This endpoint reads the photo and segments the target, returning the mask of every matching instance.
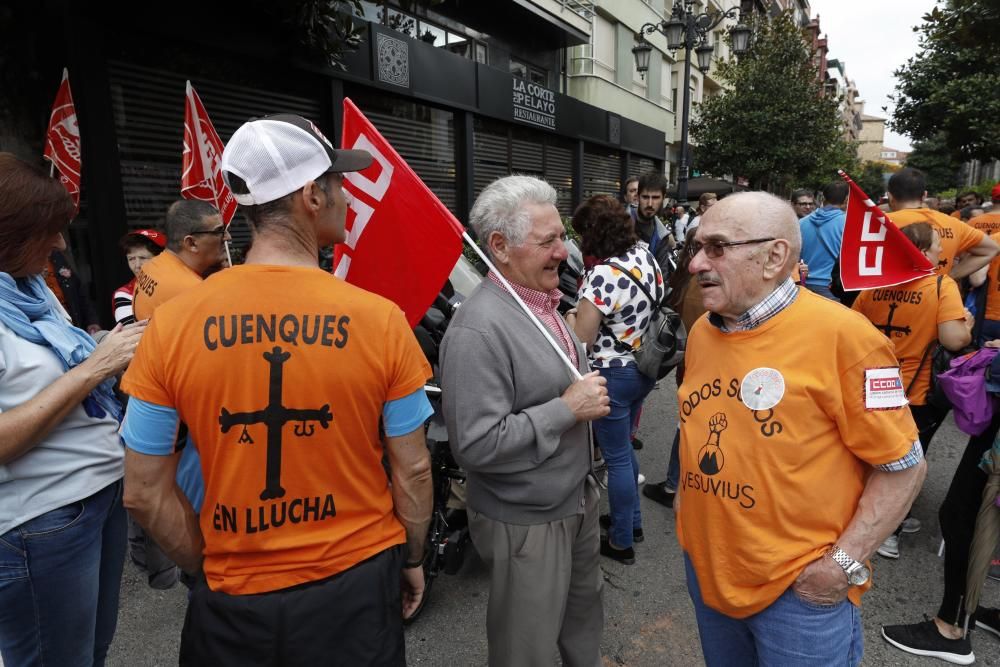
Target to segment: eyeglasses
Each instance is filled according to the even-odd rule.
[[[812,207],[816,206],[814,201],[798,201],[800,202],[795,202],[795,205],[798,206]]]
[[[739,241],[709,241],[704,243],[697,241],[691,241],[688,245],[688,250],[692,258],[696,256],[700,251],[704,250],[706,255],[711,258],[719,258],[723,256],[726,249],[739,246],[762,243],[777,240],[773,237],[762,238]]]
[[[204,230],[191,232],[189,235],[214,235],[223,238],[227,232],[227,230],[225,226],[219,228],[211,230]]]

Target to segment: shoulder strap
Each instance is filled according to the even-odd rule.
[[[916,371],[914,375],[906,389],[905,394],[908,398],[913,385],[920,374],[928,357],[938,343],[936,338],[926,348]],[[940,302],[940,293],[943,275],[939,274],[936,281],[937,293],[937,298]]]
[[[654,309],[660,307],[660,301],[652,296],[647,288],[631,272],[615,262],[607,262],[607,264],[621,271],[631,279],[639,288],[650,301],[651,305]],[[659,271],[654,261],[654,274]]]

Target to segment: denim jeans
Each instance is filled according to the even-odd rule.
[[[671,448],[666,481],[666,489],[672,492],[676,492],[679,484],[680,467],[679,460],[679,423],[676,429]]]
[[[616,547],[627,548],[633,545],[633,530],[641,527],[641,518],[637,477],[639,473],[638,459],[631,443],[631,428],[637,417],[644,400],[654,385],[654,380],[640,373],[633,364],[625,367],[603,368],[599,369],[600,374],[607,379],[607,388],[610,400],[610,414],[594,422],[594,430],[608,468],[608,496],[610,509],[611,527],[609,531],[610,542]]]
[[[689,558],[684,554],[689,594],[694,604],[703,653],[708,667],[761,667],[793,665],[800,667],[858,666],[863,657],[863,640],[860,610],[846,599],[832,606],[817,605],[803,600],[790,588],[765,609],[744,619],[735,619],[707,607],[703,602],[695,573]]]
[[[996,320],[984,319],[982,322],[982,326],[977,345],[981,347],[986,341],[992,340],[1000,338],[1000,321]]]
[[[103,665],[116,628],[120,585],[127,540],[126,516],[122,503],[122,483],[120,479],[87,498],[50,511],[0,535],[0,651],[4,664],[11,666],[56,665],[63,667]]]

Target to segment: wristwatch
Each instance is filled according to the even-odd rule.
[[[855,586],[859,586],[865,584],[870,577],[871,571],[866,565],[855,560],[838,546],[834,546],[828,552],[832,559],[844,570],[850,585]]]

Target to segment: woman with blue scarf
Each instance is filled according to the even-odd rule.
[[[98,346],[87,333],[74,326],[40,275],[52,250],[66,248],[62,234],[74,215],[74,204],[60,182],[10,154],[0,152],[0,655],[5,665],[102,665],[116,629],[119,589],[126,544],[126,519],[122,504],[123,450],[117,434],[121,409],[112,392],[114,377],[128,366],[146,323],[115,328]]]

